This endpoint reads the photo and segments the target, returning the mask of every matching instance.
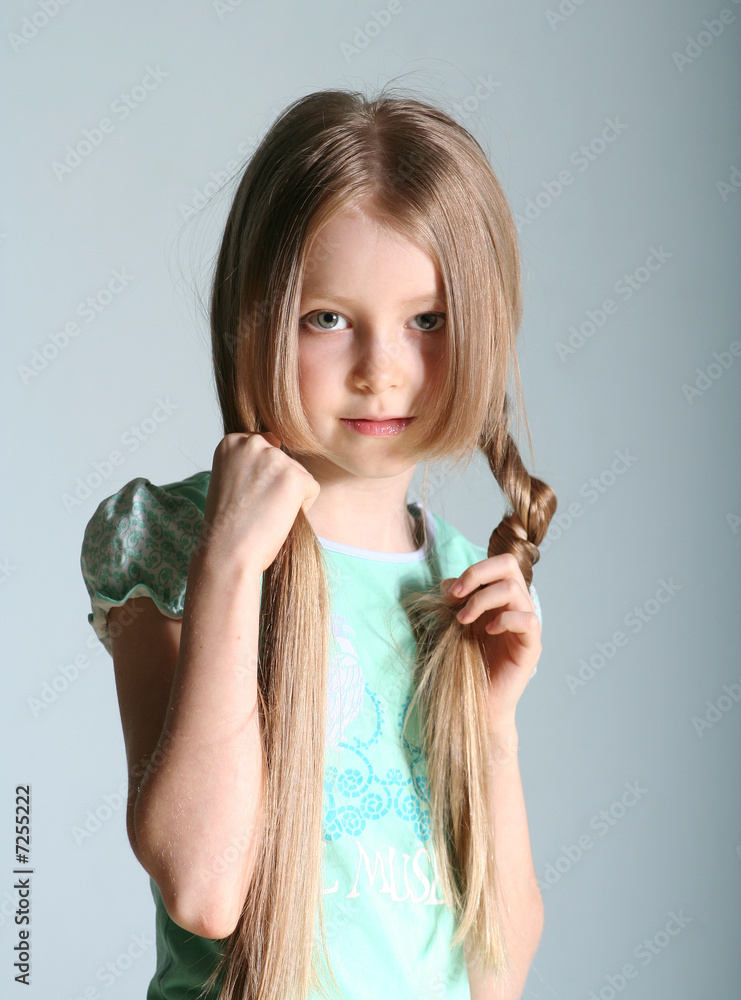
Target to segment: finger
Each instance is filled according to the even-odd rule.
[[[513,577],[519,580],[524,586],[524,578],[518,562],[512,553],[502,553],[470,565],[459,577],[457,583],[451,590],[452,596],[463,597],[480,587],[494,582],[505,577]]]
[[[503,612],[485,626],[485,631],[489,634],[498,634],[509,631],[523,636],[528,645],[532,642],[540,644],[540,622],[535,612],[508,610]]]
[[[458,620],[464,623],[475,621],[483,612],[496,609],[526,611],[531,611],[532,603],[529,596],[516,579],[510,577],[477,590],[457,613]]]

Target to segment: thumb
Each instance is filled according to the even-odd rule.
[[[276,434],[271,431],[265,431],[259,433],[263,436],[268,443],[276,447],[281,448],[281,441]]]
[[[320,492],[320,487],[318,482],[311,476],[311,492],[306,496],[301,505],[304,512],[307,512],[314,503]]]

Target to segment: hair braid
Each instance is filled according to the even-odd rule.
[[[479,444],[487,459],[494,476],[512,508],[512,513],[506,515],[490,536],[488,548],[489,557],[510,551],[515,555],[527,586],[532,584],[532,568],[540,559],[539,546],[544,538],[557,506],[556,493],[543,481],[530,475],[523,464],[519,451],[510,433],[507,398],[505,397],[502,417],[493,435],[483,434]]]

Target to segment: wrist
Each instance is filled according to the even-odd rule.
[[[188,578],[196,578],[201,585],[208,585],[240,591],[244,589],[252,590],[260,588],[262,571],[247,558],[242,558],[237,551],[225,549],[210,541],[195,550],[190,560]]]
[[[489,756],[491,761],[498,764],[503,763],[517,757],[519,746],[519,737],[514,720],[498,720],[494,722],[490,722],[488,731],[489,745]]]
[[[488,731],[491,738],[495,737],[499,735],[505,739],[517,738],[517,728],[514,708],[497,712],[490,710],[488,714]]]

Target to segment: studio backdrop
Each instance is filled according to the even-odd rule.
[[[524,991],[525,1000],[730,1000],[739,996],[741,913],[739,554],[741,547],[739,255],[741,144],[738,125],[741,12],[740,0],[540,0],[528,3],[402,0],[111,2],[84,0],[10,0],[2,8],[2,368],[3,485],[0,530],[0,612],[3,624],[2,752],[0,805],[0,995],[28,1000],[136,1000],[154,972],[154,909],[147,876],[128,845],[125,820],[126,762],[111,659],[93,633],[79,562],[83,530],[98,504],[136,476],[164,485],[209,468],[222,430],[211,372],[207,293],[219,234],[240,170],[276,115],[296,97],[327,86],[372,91],[391,80],[449,112],[478,138],[498,174],[517,222],[522,252],[524,308],[518,353],[533,452],[521,426],[518,439],[527,468],[555,489],[559,505],[533,573],[543,612],[543,655],[518,707],[521,768],[536,870],[545,904],[545,930]],[[428,472],[427,503],[481,546],[504,513],[504,501],[483,459],[454,477],[437,467]],[[29,800],[30,846],[15,836]]]

